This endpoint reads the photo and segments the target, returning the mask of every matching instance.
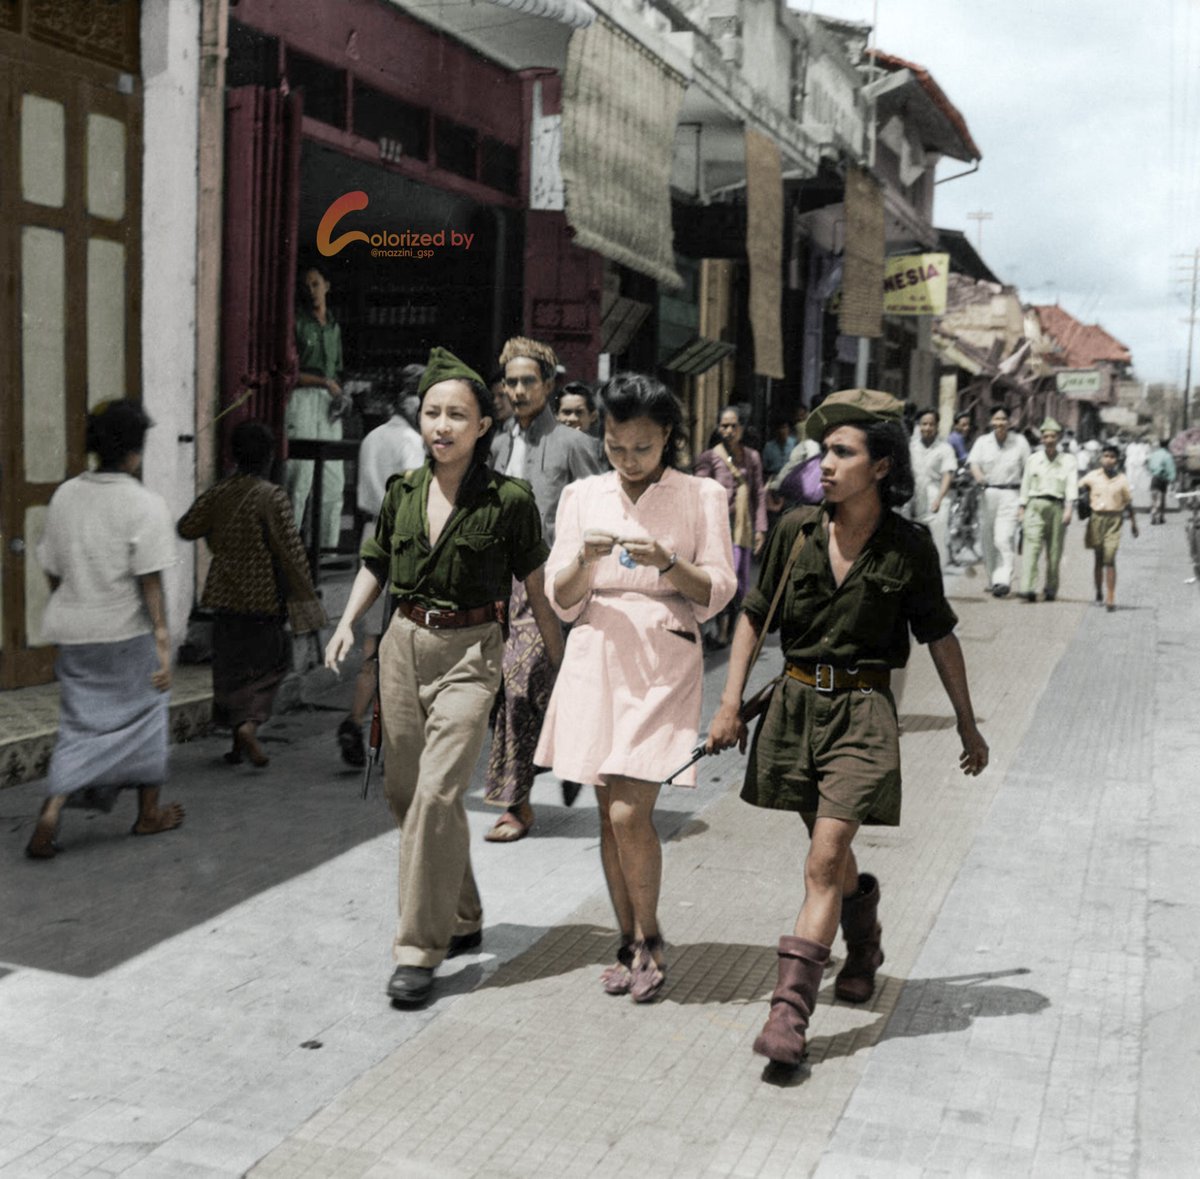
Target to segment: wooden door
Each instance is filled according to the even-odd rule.
[[[0,689],[47,681],[52,676],[53,650],[40,639],[40,622],[49,588],[35,557],[47,505],[58,484],[85,469],[85,421],[88,407],[108,398],[140,395],[141,85],[132,75],[101,67],[23,37],[2,33],[0,37],[0,338]]]

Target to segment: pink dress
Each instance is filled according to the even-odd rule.
[[[536,752],[536,764],[549,767],[563,780],[601,785],[608,774],[658,782],[685,761],[696,743],[701,708],[703,673],[699,624],[719,613],[736,591],[726,494],[716,482],[669,469],[633,503],[624,492],[615,472],[590,477],[564,487],[557,514],[555,543],[545,568],[547,591],[555,611],[572,625]],[[653,568],[621,565],[619,548],[592,566],[591,588],[579,604],[566,609],[557,602],[553,589],[556,574],[576,560],[587,529],[600,529],[623,537],[650,537],[710,574],[712,589],[707,607],[690,602]],[[695,772],[689,769],[675,783],[694,786]]]

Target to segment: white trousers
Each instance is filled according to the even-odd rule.
[[[985,564],[988,572],[989,584],[993,586],[1009,586],[1013,585],[1014,559],[1014,544],[1020,495],[1016,489],[984,488],[982,501],[981,537]]]

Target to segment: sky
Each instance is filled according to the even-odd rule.
[[[1080,321],[1099,324],[1131,349],[1138,379],[1184,383],[1193,264],[1200,241],[1200,0],[843,0],[789,0],[793,8],[871,24],[877,11],[875,46],[924,66],[964,117],[983,158],[978,173],[937,186],[933,222],[968,233],[997,277],[1017,287],[1023,302],[1058,303]],[[950,159],[939,164],[938,179],[964,171],[962,163]],[[1200,382],[1200,334],[1197,329],[1192,368],[1193,387]],[[989,220],[972,220],[969,212],[991,213]]]

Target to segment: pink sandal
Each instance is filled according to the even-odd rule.
[[[621,995],[629,993],[633,984],[634,942],[632,937],[624,937],[617,952],[617,963],[606,968],[600,976],[603,989],[608,995]]]
[[[654,935],[634,945],[634,961],[630,991],[631,997],[635,1003],[648,1003],[656,999],[665,984],[667,971],[665,962],[660,966],[655,960],[653,955],[655,951],[661,952],[664,946],[662,935]]]

